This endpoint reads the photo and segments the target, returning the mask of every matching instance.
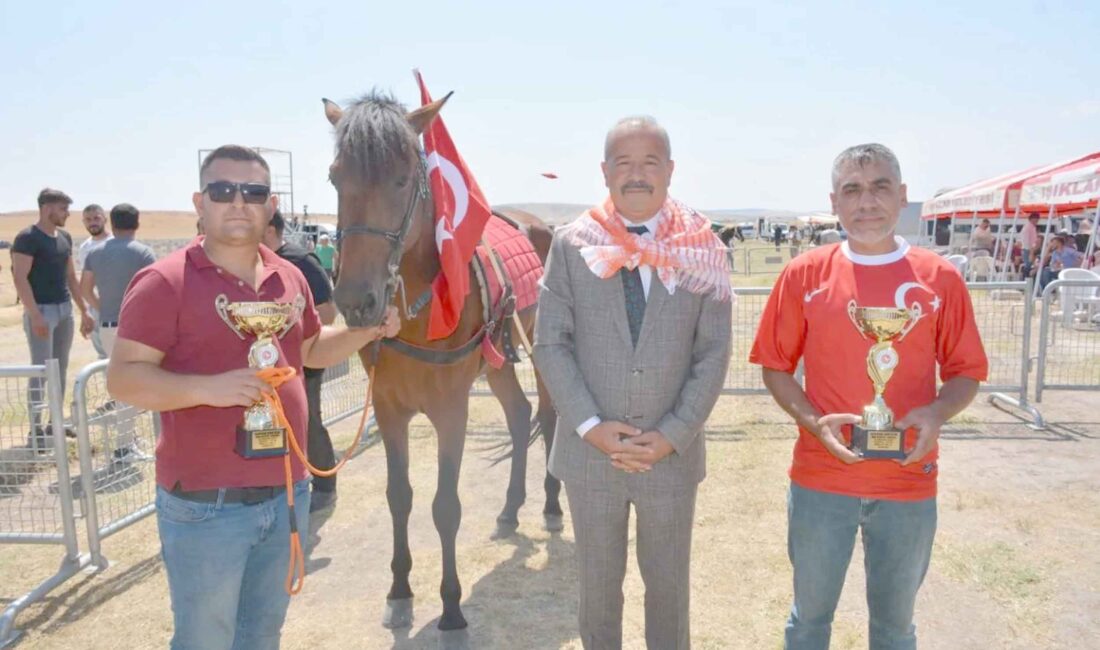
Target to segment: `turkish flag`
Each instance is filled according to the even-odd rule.
[[[474,254],[492,210],[473,176],[458,153],[441,117],[436,117],[422,134],[435,210],[435,237],[440,263],[440,272],[433,282],[432,300],[429,318],[428,339],[439,339],[451,336],[458,324],[465,299],[470,289],[468,265]],[[422,105],[430,103],[432,99],[418,70],[414,72],[420,89]]]

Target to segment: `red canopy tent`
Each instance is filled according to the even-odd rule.
[[[1097,222],[1100,217],[1100,151],[1069,165],[1032,177],[1022,185],[1020,195],[1020,206],[1023,211],[1038,212],[1047,211],[1050,216],[1086,211],[1090,208],[1095,209],[1091,224],[1092,229],[1085,252],[1085,264],[1090,265],[1095,243]],[[1046,251],[1050,230],[1044,238],[1043,255]]]
[[[1008,241],[1004,244],[1010,251],[1015,238],[1016,225],[1022,209],[1021,195],[1023,186],[1031,180],[1039,178],[1049,178],[1063,170],[1089,162],[1100,162],[1100,151],[1053,164],[1034,166],[1018,171],[975,182],[937,196],[922,205],[922,220],[938,219],[947,216],[951,218],[950,232],[953,236],[955,218],[997,218],[1001,223],[1009,212],[1013,214]],[[995,259],[999,256],[1003,237],[998,236],[993,254]]]

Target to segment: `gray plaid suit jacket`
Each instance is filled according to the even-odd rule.
[[[550,392],[559,415],[549,466],[550,473],[564,481],[596,485],[625,480],[626,474],[610,466],[610,458],[578,436],[575,428],[592,416],[623,421],[644,431],[658,429],[671,443],[676,451],[655,465],[643,478],[650,488],[694,486],[705,477],[705,444],[702,430],[723,386],[730,355],[732,302],[721,302],[680,289],[670,296],[654,272],[637,347],[632,346],[621,279],[618,274],[603,280],[591,271],[569,238],[572,224],[556,230],[541,287],[534,341],[534,362]]]

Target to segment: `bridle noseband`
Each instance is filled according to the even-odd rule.
[[[385,238],[390,243],[390,252],[387,262],[388,273],[383,304],[389,304],[398,285],[403,284],[399,272],[400,260],[403,254],[404,242],[410,230],[416,210],[420,201],[430,199],[426,157],[421,149],[417,169],[417,185],[411,194],[402,220],[397,230],[386,230],[374,227],[368,224],[354,224],[342,229],[337,229],[337,244],[341,244],[345,236],[356,235],[373,236]]]

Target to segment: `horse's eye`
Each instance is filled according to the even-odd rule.
[[[407,186],[409,182],[409,177],[405,176],[400,178],[396,181],[397,188],[403,188]]]

